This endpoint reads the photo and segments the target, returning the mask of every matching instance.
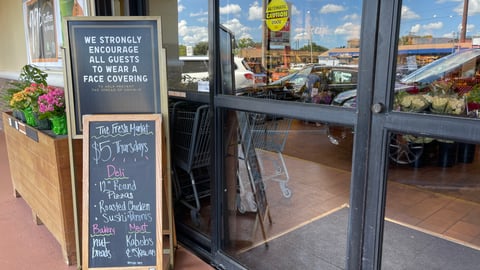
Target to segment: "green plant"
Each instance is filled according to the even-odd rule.
[[[38,85],[47,85],[47,81],[48,74],[38,68],[31,65],[25,65],[22,69],[20,74],[18,80],[9,82],[9,88],[6,89],[3,98],[10,104],[11,98],[12,100],[13,95],[31,86],[32,82]]]
[[[32,83],[20,91],[13,93],[13,94],[9,102],[10,107],[14,109],[22,110],[30,107],[34,112],[38,112],[38,97],[50,91],[53,87],[48,87],[42,84]]]
[[[480,103],[480,84],[475,84],[469,92],[465,94],[468,103],[469,102],[476,103]]]

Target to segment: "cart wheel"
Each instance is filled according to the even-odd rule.
[[[200,215],[198,211],[194,209],[192,209],[190,213],[191,214],[191,218],[193,223],[196,227],[200,227],[201,223],[200,219]]]
[[[246,208],[245,207],[242,203],[240,195],[237,195],[236,204],[237,202],[237,208],[240,213],[243,214],[246,212]]]
[[[403,139],[401,135],[392,135],[390,143],[390,151],[389,156],[392,161],[398,164],[404,165],[407,164],[411,164],[417,161],[421,156],[423,152],[423,144],[411,143]]]
[[[280,186],[284,197],[286,198],[290,198],[292,196],[292,192],[291,191],[286,185],[286,183],[280,183]]]
[[[257,205],[254,198],[253,193],[249,192],[246,195],[246,200],[248,204],[249,209],[251,210],[249,211],[256,212],[257,210]]]

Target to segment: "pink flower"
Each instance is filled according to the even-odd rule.
[[[38,98],[39,113],[41,118],[48,118],[52,116],[60,116],[65,114],[65,98],[63,89],[52,87],[48,87],[48,92],[42,95]]]

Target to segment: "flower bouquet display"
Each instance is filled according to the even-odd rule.
[[[33,127],[37,127],[40,124],[45,125],[45,123],[40,123],[37,118],[38,110],[38,106],[37,102],[39,97],[49,91],[49,87],[48,87],[43,84],[32,83],[26,87],[22,90],[13,94],[10,100],[9,105],[13,108],[22,111],[25,117],[25,120],[27,124]]]
[[[465,102],[464,97],[459,96],[454,90],[454,86],[453,82],[438,81],[431,84],[430,86],[431,90],[430,94],[432,97],[432,101],[430,109],[431,113],[439,114],[454,115],[456,116],[465,114]],[[437,165],[444,167],[452,167],[457,161],[458,147],[458,143],[449,140],[437,139],[438,143],[438,156]]]
[[[64,90],[59,88],[55,88],[51,87],[47,92],[42,95],[38,97],[38,103],[39,119],[49,119],[52,124],[52,131],[58,135],[67,134],[67,129],[65,103],[65,99]]]
[[[33,66],[29,65],[25,65],[22,69],[18,80],[9,82],[8,87],[5,91],[2,97],[6,100],[12,109],[13,116],[25,123],[27,122],[25,115],[25,111],[29,117],[30,125],[35,125],[33,110],[37,101],[34,101],[36,93],[32,90],[38,85],[47,85],[46,81],[48,74]]]
[[[431,104],[430,111],[433,113],[440,114],[459,115],[464,114],[465,110],[465,103],[464,98],[459,96],[458,94],[453,91],[453,83],[449,82],[439,81],[431,84]]]
[[[430,98],[428,95],[424,94],[410,94],[406,92],[401,92],[396,95],[396,101],[397,107],[399,107],[401,111],[410,112],[421,112],[426,110],[430,105]]]

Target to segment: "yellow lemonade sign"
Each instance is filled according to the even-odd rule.
[[[265,17],[267,27],[272,31],[279,31],[284,27],[288,20],[289,14],[288,7],[287,3],[283,0],[272,0],[267,6]]]

